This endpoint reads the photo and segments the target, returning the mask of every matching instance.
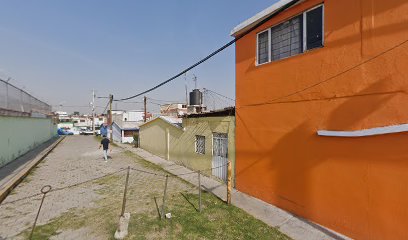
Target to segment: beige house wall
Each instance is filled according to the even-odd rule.
[[[178,128],[163,120],[158,118],[144,125],[140,126],[140,147],[160,157],[170,160],[194,170],[203,170],[212,168],[213,148],[213,133],[224,133],[228,134],[228,152],[229,160],[232,162],[233,172],[235,172],[235,116],[226,116],[224,117],[211,117],[189,118],[183,118],[183,128]],[[196,135],[205,136],[205,154],[199,154],[195,152]],[[205,174],[211,174],[211,171],[206,171]]]
[[[159,118],[151,121],[146,124],[140,126],[139,134],[140,144],[141,148],[165,159],[169,160],[170,151],[168,151],[170,143],[176,141],[177,137],[182,134],[182,130],[170,124]]]

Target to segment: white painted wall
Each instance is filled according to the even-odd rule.
[[[57,127],[50,118],[15,117],[1,116],[0,117],[0,167],[14,160],[20,156],[33,149],[57,135]]]

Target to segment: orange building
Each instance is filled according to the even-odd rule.
[[[408,109],[408,39],[408,0],[283,0],[237,26],[231,34],[239,39],[236,44],[236,183],[237,189],[350,237],[358,239],[408,239]]]

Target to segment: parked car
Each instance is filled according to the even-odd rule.
[[[57,131],[57,134],[60,135],[74,135],[72,132],[65,130],[61,128],[60,127]]]
[[[81,135],[93,135],[93,133],[92,129],[88,128],[84,128],[86,129],[81,129],[80,134]]]

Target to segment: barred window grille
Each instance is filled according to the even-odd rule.
[[[196,135],[196,153],[201,154],[205,154],[205,136]]]
[[[258,37],[258,63],[260,64],[264,63],[269,62],[269,31],[265,31],[265,32],[259,34]]]
[[[323,12],[324,6],[320,5],[305,12],[284,22],[274,26],[262,32],[258,33],[257,38],[257,64],[263,64],[268,62],[275,61],[293,56],[315,48],[323,47],[324,39],[323,33],[324,25],[324,14]]]
[[[271,28],[271,40],[272,38],[271,47],[271,55],[272,61],[281,59],[296,55],[302,52],[302,47],[303,43],[302,36],[302,16],[297,17],[292,19],[288,21]]]

